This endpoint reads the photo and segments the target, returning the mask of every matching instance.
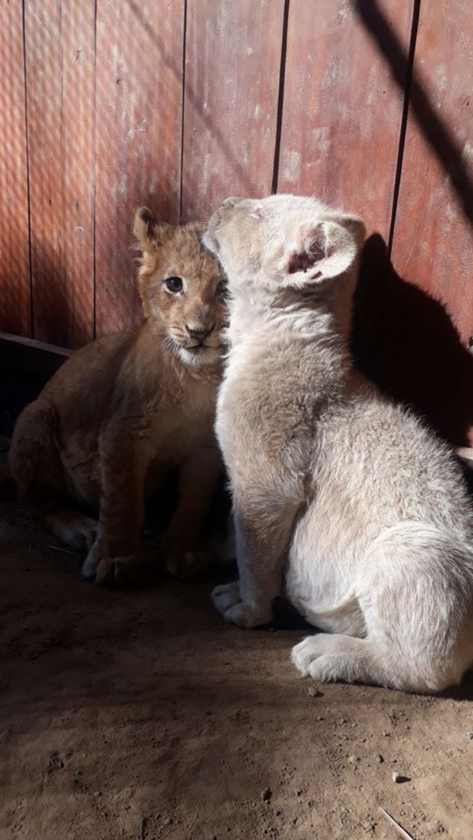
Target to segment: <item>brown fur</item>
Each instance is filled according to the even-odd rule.
[[[140,328],[101,338],[78,351],[62,366],[37,399],[23,411],[16,425],[9,459],[18,494],[45,515],[49,528],[76,549],[89,551],[82,573],[99,584],[119,581],[135,568],[146,495],[153,493],[172,468],[180,465],[179,502],[167,536],[169,563],[174,569],[199,559],[200,531],[221,467],[213,432],[216,393],[221,374],[220,359],[221,333],[226,317],[221,270],[214,257],[202,247],[198,224],[175,227],[157,224],[146,210],[136,211],[135,232],[142,253],[139,286],[146,320]],[[61,507],[61,500],[69,497],[100,511],[99,523]],[[179,294],[168,291],[163,280],[172,276],[181,278],[185,288]]]

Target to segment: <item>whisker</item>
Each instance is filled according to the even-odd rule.
[[[168,335],[163,340],[161,345],[164,352],[169,352],[175,355],[178,351],[178,346],[176,341],[172,337]]]

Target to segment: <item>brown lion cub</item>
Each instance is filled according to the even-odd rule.
[[[36,400],[24,410],[17,421],[10,452],[10,463],[18,494],[44,516],[48,527],[74,549],[88,551],[82,575],[98,584],[120,583],[136,569],[145,498],[154,492],[173,467],[179,466],[179,502],[167,534],[168,569],[174,570],[199,562],[200,532],[220,471],[220,459],[213,433],[216,395],[221,376],[221,336],[226,318],[224,274],[215,258],[201,245],[201,227],[194,223],[178,227],[157,223],[145,208],[136,212],[134,229],[142,255],[138,284],[146,321],[138,328],[99,339],[78,351],[61,367]],[[63,506],[68,497],[100,511],[98,522]]]

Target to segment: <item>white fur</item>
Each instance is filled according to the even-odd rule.
[[[414,691],[437,691],[459,682],[473,660],[473,511],[460,468],[451,450],[404,408],[389,401],[352,368],[346,344],[350,320],[350,306],[364,230],[361,220],[327,209],[314,199],[277,195],[261,201],[231,200],[210,219],[206,241],[219,257],[227,273],[231,292],[228,365],[218,401],[216,429],[232,483],[240,581],[214,589],[214,603],[226,619],[247,628],[270,620],[273,598],[285,587],[288,596],[312,624],[331,633],[310,637],[294,648],[292,658],[299,671],[318,680],[358,681]]]

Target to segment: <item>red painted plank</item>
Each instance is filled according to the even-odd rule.
[[[471,34],[473,30],[473,7],[469,0],[459,0],[447,16],[435,0],[425,0],[422,5],[415,61],[415,84],[410,107],[394,246],[396,267],[437,298],[445,300],[465,342],[473,333],[473,307],[472,274],[473,252],[473,52],[471,46]]]
[[[412,16],[412,2],[400,3],[396,0],[373,0],[368,3],[343,0],[292,0],[290,4],[278,191],[313,194],[330,204],[358,212],[366,221],[369,231],[378,230],[386,239],[389,232],[403,103],[403,91]],[[385,52],[386,40],[395,39],[404,58],[400,63],[397,83]]]
[[[0,329],[25,336],[30,335],[30,303],[27,178],[23,28],[21,2],[1,2],[0,7],[0,110],[2,122],[2,141],[0,145]]]
[[[30,180],[34,338],[73,348],[82,344],[93,337],[93,146],[94,124],[94,0],[25,0],[26,61],[28,108],[28,144]]]
[[[97,335],[128,327],[140,319],[141,313],[135,285],[136,265],[131,247],[134,210],[140,204],[148,205],[156,214],[171,222],[179,220],[184,16],[184,0],[129,0],[120,3],[98,0],[97,15],[96,138],[96,318]]]
[[[278,95],[284,9],[283,0],[202,0],[188,0],[186,55],[183,166],[183,218],[204,217],[227,195],[256,196],[271,193],[277,118]]]
[[[473,358],[467,349],[473,330],[473,99],[472,91],[473,59],[471,36],[473,29],[473,7],[470,0],[459,0],[454,4],[440,4],[435,0],[423,0],[421,6],[403,166],[392,257],[396,272],[390,286],[386,312],[386,340],[395,350],[395,360],[391,354],[391,379],[398,393],[418,406],[444,434],[459,443],[466,441],[468,428],[473,424]]]

